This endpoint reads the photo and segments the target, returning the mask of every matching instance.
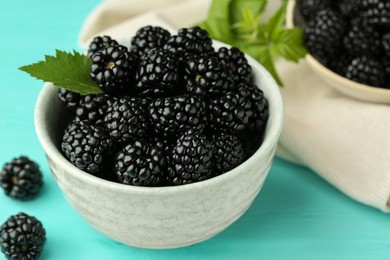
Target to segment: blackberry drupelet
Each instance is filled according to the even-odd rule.
[[[191,28],[183,28],[178,31],[178,35],[171,36],[168,40],[164,46],[164,49],[168,50],[169,52],[174,54],[181,57],[184,53],[191,53],[197,55],[207,55],[211,54],[215,51],[212,46],[212,41],[209,36],[207,31],[200,28],[196,26]]]
[[[231,132],[236,133],[245,129],[248,124],[249,120],[253,115],[253,108],[248,96],[248,92],[241,88],[240,88],[235,91],[226,92],[224,96],[219,97],[210,99],[208,106],[208,115],[209,127],[217,131],[227,132]]]
[[[367,23],[368,23],[375,26],[379,26],[390,27],[390,1],[386,0],[363,0],[363,7],[365,10],[362,14],[362,16],[366,19]]]
[[[354,17],[360,13],[363,9],[363,1],[361,0],[339,0],[338,2],[338,6],[340,11],[343,16],[350,17]]]
[[[184,79],[187,91],[194,94],[205,95],[220,95],[225,92],[232,89],[234,87],[234,83],[233,79],[230,74],[229,70],[224,66],[215,58],[201,58],[199,59],[196,58],[189,60],[185,67],[184,75]]]
[[[149,124],[147,116],[147,101],[139,98],[128,98],[124,97],[117,100],[110,106],[108,107],[104,121],[105,127],[111,138],[120,144],[124,144],[129,141],[133,139],[137,139],[140,137],[145,137],[148,132]]]
[[[61,102],[65,105],[65,107],[72,111],[75,111],[79,103],[81,97],[80,94],[74,92],[63,88],[58,88],[58,97]]]
[[[167,138],[171,138],[181,134],[189,129],[203,129],[205,120],[205,111],[206,105],[204,99],[200,96],[188,94],[174,97],[160,98],[155,100],[149,104],[149,116],[152,128],[160,136]]]
[[[180,78],[179,75],[179,64],[173,55],[166,51],[161,49],[152,49],[146,54],[141,58],[138,70],[137,69],[135,80],[135,89],[143,95],[148,96],[152,96],[161,97],[161,95],[166,95],[172,93],[177,86]]]
[[[92,56],[91,74],[91,78],[95,81],[104,92],[113,94],[128,90],[125,88],[129,88],[129,82],[133,80],[134,75],[137,63],[136,57],[128,52],[126,48],[119,46],[112,46],[105,49],[99,51]]]
[[[193,130],[189,130],[179,137],[173,148],[168,160],[168,169],[166,175],[166,179],[169,184],[178,185],[186,184],[205,180],[212,177],[212,167],[213,147],[211,143],[204,134]]]
[[[225,47],[223,47],[218,50],[217,55],[218,59],[231,73],[233,80],[237,84],[243,81],[250,81],[251,73],[251,67],[248,62],[243,52],[242,52],[237,48],[233,47],[229,49]]]
[[[128,144],[120,151],[117,154],[115,160],[115,169],[118,181],[124,184],[139,186],[158,186],[163,179],[163,173],[165,169],[166,158],[162,151],[157,147],[155,147],[144,141],[138,140],[136,141],[132,141]]]
[[[79,103],[79,105],[76,110],[76,119],[80,121],[88,121],[92,125],[96,125],[103,126],[104,122],[104,117],[109,106],[111,106],[113,102],[115,102],[116,98],[105,94],[100,94],[96,95],[91,95],[81,96]]]
[[[170,37],[170,33],[166,30],[160,27],[156,26],[146,26],[139,29],[134,37],[132,38],[130,51],[139,57],[139,58],[152,49],[157,48],[162,48]]]
[[[12,198],[20,200],[28,200],[36,197],[40,190],[43,185],[43,177],[38,165],[25,156],[21,156],[4,165],[0,173],[0,185],[4,190],[6,195]]]
[[[164,154],[166,156],[170,153],[173,146],[174,142],[176,142],[176,138],[172,137],[165,137],[158,135],[152,135],[150,139],[150,143],[161,150]]]
[[[211,139],[213,145],[214,151],[213,155],[214,165],[217,173],[220,174],[228,171],[234,168],[243,162],[244,154],[243,148],[241,143],[235,135],[228,134],[224,133],[214,134]]]
[[[342,54],[338,57],[331,60],[329,62],[327,65],[329,68],[330,69],[339,75],[345,77],[347,70],[347,68],[351,62],[354,58],[355,57],[351,55],[345,51],[341,51]]]
[[[35,260],[39,258],[42,252],[46,239],[46,232],[41,222],[35,218],[24,213],[19,213],[8,218],[6,222],[0,227],[0,240],[1,250],[5,255],[6,258],[12,260]]]
[[[326,9],[319,12],[315,18],[308,23],[304,30],[304,42],[310,53],[317,58],[318,58],[321,63],[326,63],[330,59],[337,56],[339,52],[341,45],[342,40],[345,29],[345,24],[343,18],[336,12],[330,9]]]
[[[83,121],[73,121],[68,126],[63,137],[61,145],[62,150],[65,155],[70,161],[74,165],[80,169],[92,174],[97,175],[102,168],[108,155],[109,155],[114,145],[112,140],[107,136],[103,128],[89,125]]]
[[[89,46],[88,52],[88,56],[91,57],[97,52],[101,50],[106,49],[109,47],[113,46],[117,46],[119,45],[117,41],[113,40],[110,36],[96,36],[92,41]]]
[[[309,21],[316,17],[317,13],[323,10],[330,8],[330,0],[300,0],[299,3],[298,7],[301,14],[306,21]]]
[[[250,101],[252,109],[252,114],[249,119],[246,128],[253,131],[263,131],[268,119],[269,114],[268,103],[267,99],[266,99],[262,90],[258,88],[255,84],[251,83],[240,83],[239,88],[247,93],[248,100]]]
[[[346,76],[347,78],[359,83],[366,84],[371,86],[380,87],[385,87],[385,69],[382,63],[374,58],[366,56],[361,56],[352,60],[350,64],[347,68]]]
[[[356,19],[352,20],[349,29],[343,39],[343,45],[346,51],[353,55],[380,55],[381,51],[381,36],[378,30],[372,26],[368,24],[361,18]]]

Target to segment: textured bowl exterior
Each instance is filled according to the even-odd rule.
[[[63,130],[61,123],[62,108],[56,96],[57,89],[48,83],[43,89],[38,99],[35,112],[35,125],[38,137],[45,151],[53,175],[68,201],[94,228],[111,238],[128,245],[145,248],[174,248],[193,244],[207,239],[222,231],[239,218],[249,207],[260,190],[270,169],[283,123],[283,104],[280,92],[275,82],[268,72],[254,60],[248,57],[254,72],[255,81],[263,90],[269,101],[270,113],[263,144],[257,152],[245,162],[231,171],[211,179],[197,183],[173,187],[135,187],[107,181],[93,176],[78,169],[65,159],[57,147],[59,135]],[[223,46],[216,42],[215,47]]]
[[[346,95],[359,100],[371,102],[378,103],[390,104],[390,89],[379,88],[370,86],[363,84],[358,83],[341,76],[334,72],[330,70],[319,62],[311,55],[307,53],[306,60],[312,70],[330,86],[336,90]],[[286,19],[287,27],[291,28],[294,27],[294,14],[295,10],[296,2],[295,0],[289,0],[287,10]]]

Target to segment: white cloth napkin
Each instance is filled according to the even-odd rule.
[[[374,207],[386,212],[390,212],[390,107],[386,105],[371,104],[350,99],[335,91],[313,73],[306,62],[302,61],[298,64],[288,63],[281,60],[277,62],[277,68],[282,76],[285,86],[282,91],[285,103],[285,126],[280,141],[278,154],[287,159],[307,166],[350,197],[360,202]],[[80,36],[80,45],[85,48],[93,36],[108,34],[115,38],[131,37],[141,26],[150,25],[160,25],[174,32],[179,28],[191,26],[205,19],[210,5],[210,0],[127,0],[105,0],[89,15],[82,29]],[[273,12],[281,2],[277,1],[269,1],[270,8]]]

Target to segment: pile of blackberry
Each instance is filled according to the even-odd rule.
[[[103,94],[83,96],[63,89],[59,89],[58,96],[72,118],[64,132],[61,145],[62,152],[69,161],[80,169],[101,178],[129,185],[144,186],[166,186],[187,184],[208,179],[233,169],[247,159],[260,147],[268,117],[268,102],[261,89],[252,82],[251,68],[244,54],[237,48],[222,48],[215,50],[207,32],[198,27],[180,29],[176,35],[172,35],[162,27],[147,26],[140,29],[131,40],[131,47],[122,46],[108,36],[96,37],[91,44],[87,54],[92,60],[91,77],[102,90]]]
[[[390,0],[300,0],[299,5],[299,12],[304,21],[302,25],[304,28],[304,42],[310,53],[321,63],[336,73],[353,81],[376,87],[386,88],[390,88]]]

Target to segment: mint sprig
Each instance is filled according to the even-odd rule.
[[[92,62],[90,58],[75,51],[73,53],[57,50],[55,56],[46,55],[45,60],[29,65],[21,67],[19,69],[42,81],[48,82],[52,82],[55,86],[64,88],[82,95],[103,93],[102,91],[94,81],[90,77],[90,71]]]
[[[275,59],[281,57],[289,61],[297,62],[307,54],[307,51],[303,44],[303,40],[302,31],[298,28],[288,29],[284,27],[287,4],[286,0],[282,4],[279,10],[265,23],[260,23],[260,19],[266,7],[267,0],[249,0],[245,1],[239,0],[213,0],[212,4],[210,8],[207,20],[200,24],[201,27],[207,30],[212,38],[222,41],[239,48],[253,57],[261,63],[272,75],[280,86],[284,86],[275,67]]]

